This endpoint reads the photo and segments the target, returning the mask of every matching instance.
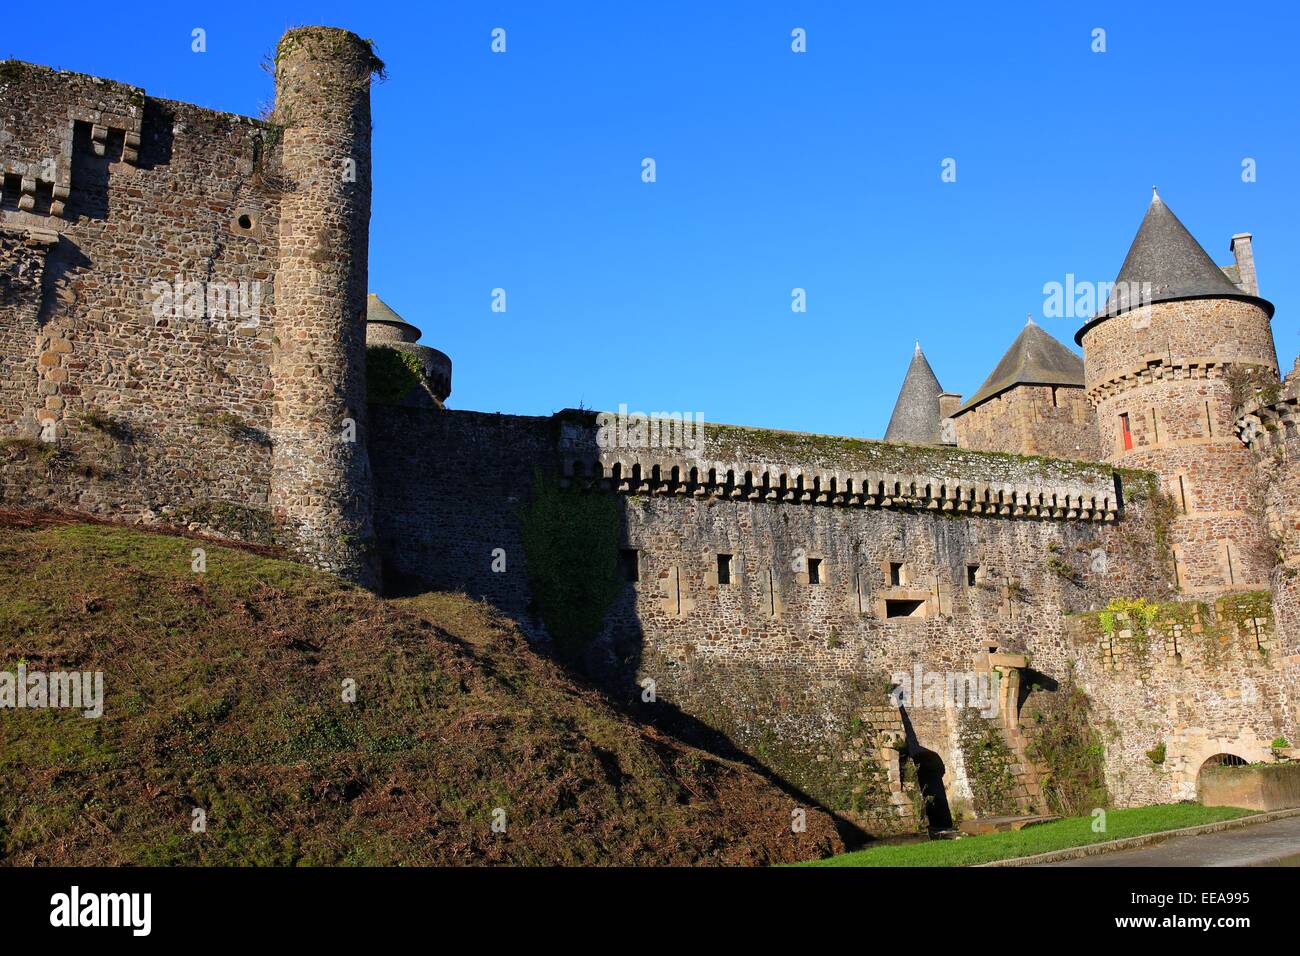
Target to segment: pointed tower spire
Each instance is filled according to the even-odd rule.
[[[940,435],[940,395],[943,391],[918,342],[900,391],[884,437],[885,441],[907,442],[921,444],[938,444]]]
[[[1159,196],[1153,186],[1153,195],[1142,222],[1128,252],[1107,302],[1076,334],[1075,341],[1081,343],[1084,332],[1098,322],[1151,303],[1197,298],[1249,298],[1265,307],[1271,317],[1274,308],[1264,300],[1246,296],[1229,279]]]

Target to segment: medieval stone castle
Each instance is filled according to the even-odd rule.
[[[155,98],[130,85],[13,61],[0,63],[0,495],[5,506],[82,513],[279,544],[310,563],[375,589],[399,581],[486,599],[545,642],[549,582],[570,575],[573,593],[600,595],[603,621],[583,638],[582,665],[620,700],[754,759],[797,791],[876,832],[982,816],[1190,799],[1206,762],[1268,760],[1300,735],[1299,469],[1293,468],[1300,383],[1279,378],[1269,302],[1259,295],[1248,233],[1231,237],[1232,265],[1218,266],[1159,198],[1152,199],[1110,298],[1076,335],[1083,359],[1031,322],[970,400],[945,392],[917,347],[884,442],[713,425],[690,448],[626,447],[598,440],[599,418],[580,409],[534,418],[447,409],[452,363],[367,289],[371,75],[380,65],[367,43],[344,31],[310,26],[289,31],[277,46],[275,112],[264,122]],[[602,504],[614,523],[541,575],[528,515],[541,493]],[[997,706],[974,710],[950,694],[923,694],[932,674],[996,677]],[[922,678],[901,697],[898,674]]]

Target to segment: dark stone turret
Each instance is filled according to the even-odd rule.
[[[884,437],[885,441],[924,444],[938,444],[940,440],[940,400],[943,390],[936,376],[924,355],[918,341]]]

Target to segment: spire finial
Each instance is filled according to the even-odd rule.
[[[1035,325],[1032,315],[1032,313],[1027,314],[1027,321],[1026,325],[1031,326]]]
[[[1155,201],[1161,201],[1157,190],[1157,186],[1153,184],[1152,189],[1153,193],[1152,200]]]
[[[921,354],[922,350],[918,339],[915,343],[915,350],[914,354]]]

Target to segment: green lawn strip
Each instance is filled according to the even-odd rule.
[[[1252,814],[1251,810],[1228,807],[1205,807],[1198,804],[1183,803],[1106,811],[1106,832],[1094,833],[1092,816],[1077,817],[1031,826],[1020,831],[996,833],[959,839],[896,845],[884,845],[798,865],[818,866],[911,867],[944,867],[973,865],[1233,819]]]

